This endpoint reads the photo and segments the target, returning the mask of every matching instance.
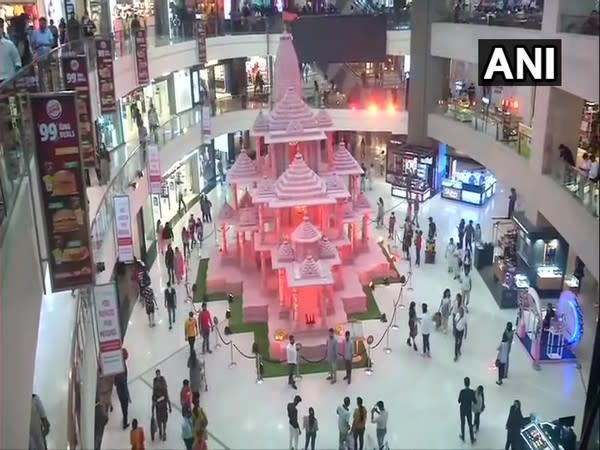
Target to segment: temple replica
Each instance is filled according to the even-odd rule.
[[[377,243],[370,235],[372,208],[365,194],[360,192],[361,167],[343,144],[333,145],[333,122],[324,108],[315,112],[302,99],[303,87],[297,58],[290,34],[283,34],[275,62],[274,108],[268,113],[259,112],[251,131],[257,140],[257,154],[254,160],[243,150],[227,173],[227,178],[232,190],[228,200],[219,211],[217,219],[218,247],[210,258],[206,293],[229,292],[242,295],[244,322],[268,322],[271,357],[283,357],[282,350],[288,334],[294,334],[303,345],[322,344],[329,328],[346,329],[349,314],[367,311],[367,298],[363,288],[374,278],[395,275]]]

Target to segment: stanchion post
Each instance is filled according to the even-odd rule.
[[[302,379],[302,376],[300,370],[300,363],[301,359],[300,354],[302,347],[301,343],[296,343],[297,356],[296,373],[294,377],[295,380],[297,381]]]
[[[390,346],[390,341],[389,334],[390,336],[389,329],[385,331],[386,335],[386,345],[384,348],[384,352],[385,354],[389,354],[392,353],[392,350]],[[395,316],[396,312],[394,309],[394,314]]]
[[[394,309],[392,321],[391,329],[395,330],[399,330],[399,326],[397,322],[397,311],[396,311],[398,306],[401,305],[403,291],[404,287],[402,286],[401,285],[400,290],[398,296],[395,303],[394,304]]]
[[[255,357],[256,365],[256,382],[257,384],[261,384],[263,383],[262,370],[261,371],[262,359],[260,353],[256,353]]]
[[[369,335],[366,340],[367,346],[367,366],[364,372],[368,375],[372,375],[373,373],[373,367],[371,357],[371,346],[374,341],[374,339],[373,335]]]
[[[213,326],[216,332],[217,336],[216,340],[215,349],[219,348],[221,347],[220,338],[220,331],[218,327],[219,325],[219,321],[217,317],[215,316],[213,319]]]
[[[413,291],[412,278],[412,260],[409,256],[409,263],[408,282],[408,291]]]
[[[230,350],[230,359],[229,368],[233,368],[237,366],[237,362],[234,361],[233,350],[233,344],[230,340],[229,346]]]

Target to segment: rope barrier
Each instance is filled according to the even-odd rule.
[[[398,306],[401,300],[404,287],[408,284],[409,280],[412,276],[412,273],[409,273],[405,283],[402,284],[397,299],[393,302],[394,309],[393,313],[388,325],[380,339],[373,345],[372,344],[371,349],[374,349],[378,347],[389,332],[395,321],[397,313]]]

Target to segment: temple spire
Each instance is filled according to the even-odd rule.
[[[281,36],[280,41],[275,60],[274,74],[276,74],[273,86],[273,100],[276,104],[283,98],[288,88],[293,87],[301,98],[303,97],[303,86],[298,59],[293,43],[291,34],[284,32]]]

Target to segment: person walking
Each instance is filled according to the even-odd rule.
[[[165,307],[168,313],[169,329],[170,331],[175,321],[175,315],[177,299],[175,290],[171,283],[167,282],[167,286],[164,292],[164,297]]]
[[[158,219],[156,224],[156,228],[157,240],[159,244],[159,250],[161,255],[164,255],[164,251],[166,246],[164,243],[164,239],[163,237],[164,231],[164,227],[160,219]]]
[[[191,213],[188,222],[188,229],[190,236],[190,249],[194,248],[196,243],[195,232],[196,222],[193,213]]]
[[[129,427],[128,416],[128,411],[129,403],[131,403],[130,395],[128,387],[127,372],[127,367],[125,371],[114,376],[114,383],[119,402],[121,407],[122,415],[122,426],[123,430]]]
[[[194,349],[190,354],[188,358],[187,366],[189,370],[190,388],[192,392],[192,398],[194,399],[195,396],[199,396],[202,385],[202,365],[197,356],[197,355]]]
[[[153,381],[152,405],[158,427],[159,439],[166,442],[166,427],[168,419],[168,415],[173,412],[168,392],[168,387],[165,378],[161,375],[160,370],[157,369],[155,373],[155,377]]]
[[[497,352],[496,364],[498,371],[498,378],[496,382],[497,385],[502,385],[505,377],[505,369],[508,359],[509,346],[508,341],[508,337],[506,333],[503,333],[502,340],[500,344],[497,348],[498,354]]]
[[[337,407],[336,412],[338,417],[338,421],[339,441],[338,450],[345,450],[350,445],[348,440],[351,429],[350,421],[351,417],[350,406],[350,402],[351,402],[349,397],[345,397],[342,405]]]
[[[130,438],[131,450],[145,450],[145,436],[144,431],[142,427],[138,425],[138,420],[133,418],[131,425],[132,428],[130,432]]]
[[[184,378],[182,385],[180,393],[180,403],[182,411],[188,410],[191,411],[193,404],[193,393],[191,389],[189,380]]]
[[[463,249],[464,242],[465,228],[465,220],[461,219],[457,228],[458,232],[458,247],[459,249]]]
[[[198,316],[198,327],[201,332],[203,340],[202,343],[202,354],[208,353],[212,353],[212,350],[210,348],[210,333],[213,328],[213,320],[211,315],[207,308],[207,303],[203,302],[201,307],[201,311]]]
[[[294,336],[290,334],[289,341],[286,348],[286,355],[288,370],[288,385],[296,390],[297,388],[295,381],[296,369],[298,361],[298,353],[296,347]]]
[[[462,259],[463,274],[466,275],[470,274],[472,266],[472,251],[469,249],[465,249],[463,254]]]
[[[419,320],[421,327],[421,332],[423,344],[423,356],[431,357],[430,350],[430,335],[433,328],[433,321],[431,315],[428,311],[428,307],[427,303],[422,303],[422,314]]]
[[[391,212],[388,222],[388,239],[392,240],[395,236],[395,232],[396,218],[394,212]]]
[[[384,401],[378,401],[371,411],[371,423],[376,424],[376,436],[377,440],[378,450],[383,450],[385,445],[385,437],[387,433],[388,411],[384,407]]]
[[[466,317],[463,306],[459,306],[453,314],[453,326],[455,343],[454,348],[454,360],[456,363],[461,355],[462,345],[463,339],[465,338],[467,325]],[[457,297],[461,296],[457,293]]]
[[[515,400],[513,404],[510,408],[506,424],[507,438],[505,445],[505,450],[521,450],[523,441],[520,432],[524,422],[524,418],[521,411],[521,404],[519,400]]]
[[[194,312],[189,312],[187,321],[186,320],[184,328],[185,332],[185,337],[189,345],[190,349],[190,354],[194,352],[194,346],[196,338],[198,335],[198,326],[196,321],[194,317]]]
[[[291,450],[298,450],[298,443],[299,437],[301,433],[300,427],[298,421],[298,413],[297,406],[302,400],[300,396],[296,395],[291,403],[287,403],[287,412],[289,427],[289,444],[288,448]]]
[[[480,244],[482,241],[482,233],[481,226],[478,222],[475,227],[473,239],[476,244]]]
[[[318,422],[315,416],[314,408],[309,406],[308,412],[308,416],[303,417],[303,427],[305,431],[305,445],[304,450],[308,450],[310,444],[311,450],[315,450],[315,444],[317,432],[319,428],[318,426]]]
[[[338,342],[333,328],[330,328],[328,338],[326,342],[326,359],[328,363],[329,369],[329,373],[327,377],[331,384],[333,384],[337,381],[336,374],[337,370],[338,350]]]
[[[39,60],[47,57],[53,46],[54,41],[54,37],[51,31],[47,26],[47,19],[41,16],[38,20],[39,29],[33,31],[30,36],[30,44],[33,51]]]
[[[192,450],[193,446],[194,437],[193,432],[193,424],[191,414],[191,410],[186,407],[182,411],[182,417],[181,434],[186,450]]]
[[[356,402],[357,402],[357,406],[354,411],[353,415],[352,430],[354,445],[353,450],[364,450],[364,436],[366,427],[367,415],[367,411],[363,404],[363,400],[361,397],[357,397]]]
[[[184,213],[187,212],[187,206],[184,200],[183,190],[180,190],[178,196],[178,213],[179,213],[183,210]]]
[[[473,404],[474,422],[474,433],[478,433],[480,426],[480,418],[481,414],[485,409],[485,404],[484,389],[482,385],[479,385],[475,392],[475,403]]]
[[[383,198],[379,197],[377,204],[376,226],[378,229],[383,227],[384,221],[384,203]]]
[[[21,57],[17,48],[13,42],[2,34],[0,34],[0,83],[13,77],[22,67]]]
[[[461,282],[461,292],[464,303],[464,307],[467,314],[469,311],[468,307],[470,299],[470,294],[472,287],[472,282],[470,272],[470,270],[466,270],[462,277]]]
[[[422,230],[418,230],[416,233],[415,240],[414,245],[415,243],[415,262],[417,267],[420,267],[421,252],[423,240],[423,234]]]
[[[413,301],[410,302],[408,316],[409,316],[408,325],[409,331],[409,335],[406,342],[409,347],[412,346],[415,351],[418,351],[418,348],[416,344],[416,337],[418,333],[417,317],[416,312],[416,303]]]
[[[180,250],[179,247],[175,247],[174,258],[174,267],[176,280],[178,285],[180,284],[182,280],[186,277],[186,264],[185,259],[183,254]]]
[[[504,370],[504,379],[508,378],[508,372],[509,366],[510,356],[512,345],[512,343],[514,339],[514,331],[512,322],[507,322],[507,324],[504,332],[503,333],[507,338],[508,348],[505,367]]]
[[[517,199],[517,192],[515,188],[511,187],[510,191],[508,207],[508,216],[509,220],[513,216],[516,205]]]
[[[476,442],[473,431],[472,414],[473,406],[475,402],[475,393],[470,387],[470,377],[464,377],[464,388],[460,391],[458,399],[460,416],[461,430],[460,438],[463,442],[465,441],[464,430],[466,421],[469,429],[470,439],[472,444]]]
[[[184,255],[184,257],[186,260],[189,258],[190,252],[190,247],[191,235],[187,228],[184,225],[182,228],[182,243]]]
[[[345,373],[344,380],[346,380],[347,384],[351,384],[352,369],[353,363],[353,356],[355,344],[350,332],[348,329],[345,333],[344,339],[342,343],[342,353],[344,361]]]
[[[472,245],[474,237],[474,233],[475,231],[473,225],[473,221],[471,220],[470,219],[464,230],[465,232],[465,249],[472,251]]]
[[[170,243],[169,243],[166,250],[165,255],[165,265],[167,270],[168,278],[168,283],[175,283],[176,279],[175,272],[175,254],[173,249]]]
[[[174,238],[173,231],[171,227],[170,222],[166,222],[163,227],[162,230],[162,246],[161,253],[163,253],[164,254],[168,246],[172,244]]]
[[[448,288],[443,291],[443,296],[440,303],[439,310],[441,317],[441,321],[440,330],[447,334],[448,328],[448,324],[451,313],[451,306],[452,302],[451,297],[451,292]]]
[[[204,225],[200,217],[198,217],[196,221],[195,231],[196,231],[197,240],[199,248],[203,247],[202,246],[204,233]]]
[[[436,238],[437,234],[437,227],[432,217],[428,217],[428,240],[432,241]]]
[[[148,317],[149,325],[151,328],[155,326],[155,312],[158,308],[155,296],[153,291],[150,286],[144,286],[141,291],[140,296],[143,300],[145,307],[146,313]]]
[[[445,257],[447,261],[448,267],[448,273],[452,275],[456,280],[458,269],[458,262],[456,258],[456,252],[457,248],[454,242],[454,238],[450,238],[445,251]]]
[[[110,153],[107,149],[105,143],[100,143],[99,154],[100,176],[99,183],[102,185],[108,184],[110,181]]]

